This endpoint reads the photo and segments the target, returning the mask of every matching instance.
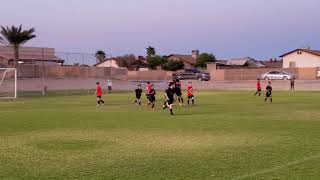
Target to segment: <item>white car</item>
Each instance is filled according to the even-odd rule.
[[[271,71],[269,72],[268,72],[264,74],[261,75],[261,79],[268,80],[289,80],[295,77],[294,76],[294,75],[284,71]]]

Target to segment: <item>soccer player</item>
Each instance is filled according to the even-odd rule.
[[[260,79],[257,79],[257,83],[256,86],[257,90],[255,94],[254,95],[255,97],[258,93],[259,96],[261,96],[261,86]]]
[[[295,81],[293,77],[292,77],[290,81],[290,90],[293,91],[295,90]]]
[[[182,106],[184,102],[182,95],[181,85],[182,87],[182,85],[179,79],[176,79],[175,84],[175,92],[180,106]]]
[[[192,105],[194,105],[194,98],[193,91],[192,82],[189,82],[189,86],[188,84],[187,89],[188,100],[187,101],[189,106],[190,104],[190,98],[192,101]]]
[[[149,96],[151,88],[151,85],[149,81],[148,80],[146,87],[146,96],[149,101]]]
[[[173,115],[173,107],[174,99],[175,89],[174,91],[175,86],[175,82],[171,82],[169,85],[168,89],[165,92],[165,97],[167,102],[166,103],[163,107],[163,109],[169,108],[170,110],[170,114]]]
[[[269,98],[271,103],[272,101],[272,91],[271,82],[268,82],[268,86],[266,88],[266,96],[265,101],[266,103]]]
[[[141,104],[141,97],[142,93],[141,84],[139,84],[137,89],[135,89],[135,93],[136,99],[134,102],[139,104],[140,106]]]
[[[150,89],[148,98],[149,98],[148,106],[151,105],[151,107],[153,110],[155,106],[156,96],[155,98],[156,92],[154,88],[154,86],[155,85],[151,84],[151,89]]]
[[[112,80],[109,80],[107,81],[108,93],[112,93]]]
[[[102,105],[104,105],[104,101],[102,99],[102,87],[101,89],[100,85],[98,81],[96,84],[96,90],[97,102],[97,106],[100,106],[102,102]]]

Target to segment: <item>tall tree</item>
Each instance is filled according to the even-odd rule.
[[[168,60],[167,63],[162,64],[162,69],[169,71],[175,71],[180,70],[184,68],[184,63],[182,61],[178,61]]]
[[[132,65],[137,61],[135,55],[133,54],[126,54],[128,55],[120,56],[119,56],[114,59],[118,62],[117,63],[120,67],[124,67],[128,68]]]
[[[35,29],[33,28],[25,30],[22,29],[22,25],[21,25],[18,27],[14,26],[8,27],[9,26],[5,27],[1,26],[1,30],[0,33],[2,37],[0,39],[2,44],[7,44],[11,45],[14,49],[14,60],[16,68],[18,69],[19,53],[19,48],[24,44],[30,40],[36,37],[35,33],[34,35]]]
[[[203,53],[197,58],[196,65],[194,66],[199,67],[205,67],[206,63],[209,62],[214,62],[216,61],[216,57],[212,54],[207,53]]]
[[[156,51],[154,47],[150,46],[147,48],[146,47],[147,52],[147,56],[150,57],[152,57],[156,55]]]
[[[95,54],[96,60],[97,58],[97,63],[103,62],[106,58],[106,53],[102,50],[98,50]]]

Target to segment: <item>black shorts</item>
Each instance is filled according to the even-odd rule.
[[[150,102],[155,102],[156,100],[154,95],[150,95],[149,94],[148,99]]]
[[[259,92],[261,92],[261,88],[256,90]]]
[[[101,98],[103,96],[97,96],[97,98]]]
[[[268,93],[267,91],[266,96],[267,97],[272,97],[272,93]]]
[[[176,91],[176,95],[178,96],[182,96],[182,93],[180,89]]]
[[[187,99],[191,99],[195,96],[192,95],[187,97],[189,98]]]
[[[168,105],[170,105],[174,104],[174,100],[172,99],[168,99],[170,100],[167,100]]]

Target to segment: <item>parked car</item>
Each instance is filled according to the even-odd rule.
[[[193,79],[201,81],[210,81],[211,78],[209,73],[204,72],[198,69],[186,69],[185,72],[178,74],[173,74],[173,79],[178,79],[182,80]]]
[[[261,75],[261,79],[268,80],[289,80],[293,78],[295,78],[295,76],[294,75],[289,73],[285,71],[271,71],[269,72],[268,72],[264,74]]]

